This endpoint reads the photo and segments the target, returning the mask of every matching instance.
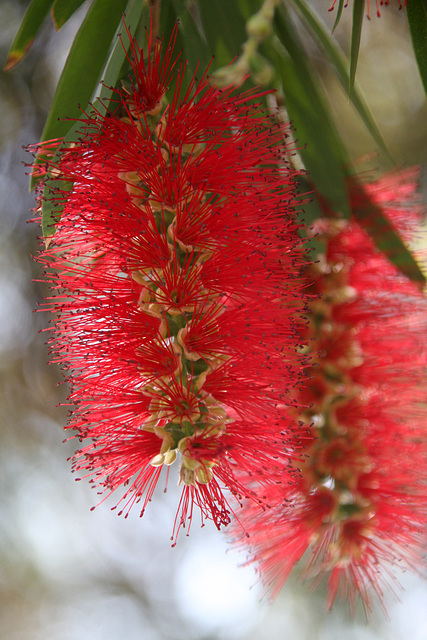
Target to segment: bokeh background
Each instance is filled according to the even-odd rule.
[[[261,600],[262,592],[252,567],[242,567],[244,557],[229,549],[226,537],[208,524],[201,530],[196,518],[190,536],[181,535],[177,547],[172,549],[170,541],[177,491],[172,480],[165,495],[160,485],[143,519],[135,512],[126,520],[115,515],[108,501],[89,511],[99,500],[86,481],[75,483],[66,459],[73,453],[73,442],[63,443],[66,408],[56,406],[66,399],[66,386],[57,367],[48,365],[44,330],[49,322],[45,314],[33,312],[45,291],[31,254],[37,253],[38,226],[27,223],[34,205],[24,164],[32,159],[21,147],[38,140],[70,44],[86,10],[85,5],[57,35],[51,24],[46,24],[26,60],[10,73],[0,72],[0,583],[0,639],[5,640],[279,640],[289,636],[296,640],[375,640],[423,640],[427,635],[427,587],[421,576],[404,574],[399,578],[405,590],[398,592],[400,600],[386,596],[389,620],[377,609],[368,626],[361,611],[351,621],[345,604],[338,603],[330,614],[324,611],[324,592],[310,593],[293,577],[273,605]],[[393,1],[378,20],[374,13],[364,26],[357,78],[397,163],[427,165],[427,107],[414,60],[405,17]],[[363,158],[376,149],[316,48],[307,41],[307,51],[322,83],[326,84],[341,133],[354,158]],[[0,67],[4,65],[7,52],[28,2],[23,0],[0,0]],[[335,34],[338,41],[348,52],[350,13],[348,8]],[[334,16],[327,11],[332,0],[313,0],[313,4],[332,28]],[[385,168],[384,159],[374,153],[370,162],[379,169]]]

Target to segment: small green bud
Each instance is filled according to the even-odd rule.
[[[259,12],[251,17],[246,24],[246,28],[247,34],[251,37],[255,38],[260,41],[264,40],[271,35],[272,31],[272,27],[271,22],[266,16]]]
[[[264,57],[257,53],[253,53],[249,60],[249,64],[251,71],[252,77],[256,84],[263,86],[269,85],[273,81],[274,77],[274,69],[267,61]]]

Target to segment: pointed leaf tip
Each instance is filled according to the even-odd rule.
[[[361,38],[362,26],[365,13],[365,0],[354,0],[352,30],[351,40],[350,63],[349,97],[351,96],[355,80]]]
[[[45,250],[47,250],[49,247],[53,239],[53,235],[46,237],[44,239]]]
[[[58,32],[84,2],[86,0],[54,0],[53,5],[51,9],[51,14],[54,25]]]
[[[332,30],[332,34],[333,34],[340,21],[344,5],[345,0],[339,0],[339,5],[337,10],[337,14]],[[333,8],[332,6],[329,10],[331,11]]]
[[[309,6],[309,0],[292,0],[304,20],[306,27],[310,30],[320,46],[329,58],[339,81],[343,87],[344,91],[348,91],[349,81],[349,74],[347,68],[347,61],[339,46],[335,42],[333,38],[329,35],[326,27]],[[355,82],[352,93],[352,102],[373,138],[392,166],[395,164],[372,115],[368,107],[360,90]]]
[[[4,67],[4,71],[8,71],[10,70],[19,63],[21,59],[25,56],[26,50],[20,52],[14,51],[15,52],[10,52],[8,56]],[[30,42],[27,48],[31,45],[32,41]]]
[[[352,212],[354,217],[370,236],[377,247],[399,271],[412,281],[423,287],[426,283],[426,277],[412,253],[407,247],[398,230],[383,212],[381,206],[375,202],[369,194],[356,179],[352,178],[348,180],[353,196],[353,203]]]
[[[26,11],[10,48],[6,62],[5,71],[13,68],[26,54],[29,48],[36,37],[46,17],[54,0],[32,0]]]

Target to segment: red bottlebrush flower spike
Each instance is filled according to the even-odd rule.
[[[310,335],[313,339],[313,349],[319,356],[306,389],[298,393],[298,401],[307,407],[305,419],[315,438],[308,448],[299,486],[268,488],[265,499],[272,508],[262,513],[256,505],[248,505],[239,518],[250,537],[241,544],[250,546],[252,559],[258,564],[262,578],[276,596],[294,566],[304,555],[302,577],[317,585],[325,576],[329,583],[328,608],[332,607],[337,594],[348,600],[352,612],[359,596],[367,612],[371,609],[373,594],[382,602],[384,587],[390,587],[393,567],[418,569],[423,555],[427,517],[426,482],[427,458],[425,428],[427,414],[425,401],[427,314],[427,301],[416,285],[405,278],[375,247],[368,235],[355,222],[323,220],[316,226],[326,242],[327,252],[310,270],[318,298],[310,306]],[[370,196],[407,238],[421,209],[414,201],[417,174],[411,169],[397,174],[390,174],[376,183],[365,187]],[[356,210],[361,193],[352,194],[352,207]]]
[[[283,147],[284,129],[252,102],[261,95],[251,92],[237,95],[233,87],[216,88],[205,73],[199,83],[194,76],[187,92],[181,91],[186,67],[172,55],[176,29],[162,58],[162,44],[148,35],[148,60],[134,42],[131,61],[135,79],[130,89],[118,90],[114,110],[103,117],[96,113],[83,119],[81,138],[73,148],[63,148],[57,166],[50,166],[50,174],[73,185],[71,193],[52,192],[52,200],[66,203],[53,240],[39,260],[45,265],[54,293],[45,306],[57,314],[50,343],[55,361],[68,369],[72,390],[70,399],[74,406],[69,425],[84,443],[74,458],[74,468],[109,493],[126,486],[121,508],[126,514],[134,503],[142,501],[142,514],[155,489],[162,468],[180,464],[179,476],[183,491],[175,525],[176,533],[192,515],[194,504],[219,527],[230,521],[230,507],[223,492],[226,487],[235,497],[256,495],[242,484],[242,473],[266,483],[274,482],[273,473],[291,455],[297,455],[295,444],[300,428],[287,414],[284,401],[301,374],[303,361],[297,350],[304,296],[300,269],[304,257],[294,213],[294,184]],[[164,96],[174,74],[177,87],[168,105]],[[51,152],[52,142],[41,148]]]

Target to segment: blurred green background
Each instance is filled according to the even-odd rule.
[[[262,594],[252,568],[238,568],[245,558],[227,549],[226,534],[218,534],[212,525],[199,529],[196,517],[190,537],[182,535],[176,548],[171,549],[169,539],[176,506],[176,489],[170,481],[166,495],[160,486],[142,521],[136,510],[126,521],[109,512],[115,501],[90,509],[99,499],[85,481],[76,484],[65,459],[73,453],[73,442],[63,444],[66,409],[57,407],[67,396],[59,369],[46,364],[48,357],[43,331],[49,320],[43,313],[32,313],[45,292],[39,268],[30,256],[37,252],[39,229],[28,222],[34,202],[24,164],[32,160],[21,146],[38,141],[66,54],[87,7],[87,2],[57,35],[49,22],[26,59],[11,72],[0,72],[0,426],[1,448],[0,485],[1,497],[0,542],[0,638],[4,640],[233,640],[281,640],[289,635],[296,640],[332,640],[344,637],[350,640],[423,640],[427,629],[427,588],[420,576],[401,575],[405,590],[399,593],[400,601],[387,597],[388,621],[376,610],[368,627],[360,610],[354,621],[348,618],[346,605],[338,603],[331,614],[325,613],[323,591],[310,593],[292,577],[274,605],[259,601]],[[412,52],[405,16],[394,3],[365,23],[357,77],[393,156],[402,165],[427,164],[427,107]],[[317,48],[307,41],[310,62],[327,88],[336,121],[353,158],[364,159],[376,149]],[[11,42],[28,2],[21,0],[0,0],[0,63],[2,68]],[[350,12],[348,8],[334,36],[348,53]],[[334,15],[328,12],[330,0],[313,0],[313,5],[332,29]],[[382,157],[374,153],[369,164],[380,169],[386,167]]]

